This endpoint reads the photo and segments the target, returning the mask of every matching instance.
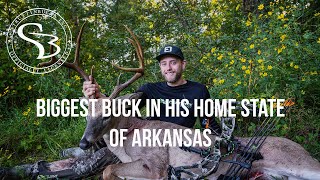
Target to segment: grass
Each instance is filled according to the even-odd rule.
[[[3,129],[2,134],[2,138],[0,141],[0,164],[7,167],[27,163],[32,163],[40,160],[51,161],[59,159],[59,152],[63,149],[70,147],[78,146],[78,142],[79,142],[85,127],[84,118],[49,118],[41,120],[34,120],[30,117],[25,117],[22,115],[17,115],[20,110],[15,110],[17,116],[12,116],[13,118],[2,119],[2,123],[0,124],[0,128]]]

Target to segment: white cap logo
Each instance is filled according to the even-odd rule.
[[[172,52],[172,48],[173,47],[169,46],[164,48],[164,52]]]

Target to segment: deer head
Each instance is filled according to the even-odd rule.
[[[138,79],[143,76],[144,72],[144,62],[143,51],[140,44],[138,40],[134,34],[129,28],[125,26],[128,32],[131,34],[132,38],[128,38],[129,42],[134,46],[139,63],[139,68],[124,68],[112,63],[117,69],[122,70],[128,72],[133,72],[135,73],[129,80],[124,83],[120,84],[120,76],[118,79],[117,84],[109,97],[98,98],[95,103],[89,102],[88,106],[89,112],[86,118],[87,123],[85,131],[82,138],[80,142],[80,148],[87,149],[91,147],[93,143],[94,143],[114,126],[115,121],[111,121],[113,117],[102,117],[102,99],[107,98],[111,100],[117,98],[120,92],[131,84]],[[61,65],[71,69],[72,69],[79,73],[82,78],[86,81],[89,81],[89,77],[79,66],[79,54],[81,38],[83,32],[84,24],[83,24],[78,35],[77,40],[74,63],[70,63],[66,62]],[[47,66],[57,62],[56,58],[53,56],[49,62],[40,63],[39,66]],[[122,97],[122,98],[135,99],[139,98],[140,92],[135,94],[130,94]],[[92,112],[90,112],[93,106],[95,106],[95,116],[92,116]],[[50,52],[53,53],[53,48],[54,47],[50,46]],[[93,74],[93,66],[91,69],[91,77]],[[91,95],[90,99],[95,99],[97,98]]]

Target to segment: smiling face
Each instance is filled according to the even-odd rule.
[[[162,75],[167,82],[169,86],[177,86],[185,83],[185,81],[182,77],[182,73],[184,70],[186,65],[186,61],[178,58],[177,57],[168,55],[169,56],[164,56],[160,61],[159,63]]]

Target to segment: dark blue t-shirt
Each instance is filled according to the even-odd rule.
[[[187,83],[182,85],[173,87],[166,84],[166,82],[149,83],[142,86],[138,89],[138,92],[143,92],[142,98],[142,105],[144,105],[146,99],[160,99],[161,104],[160,105],[160,117],[152,117],[153,119],[157,119],[163,121],[170,122],[181,125],[187,127],[192,128],[194,125],[197,117],[194,116],[193,104],[195,99],[209,99],[210,95],[205,85],[195,82],[191,81],[187,81]],[[166,104],[165,106],[166,99],[172,100],[173,99],[188,99],[190,103],[185,106],[189,108],[189,117],[166,117],[165,112]]]

